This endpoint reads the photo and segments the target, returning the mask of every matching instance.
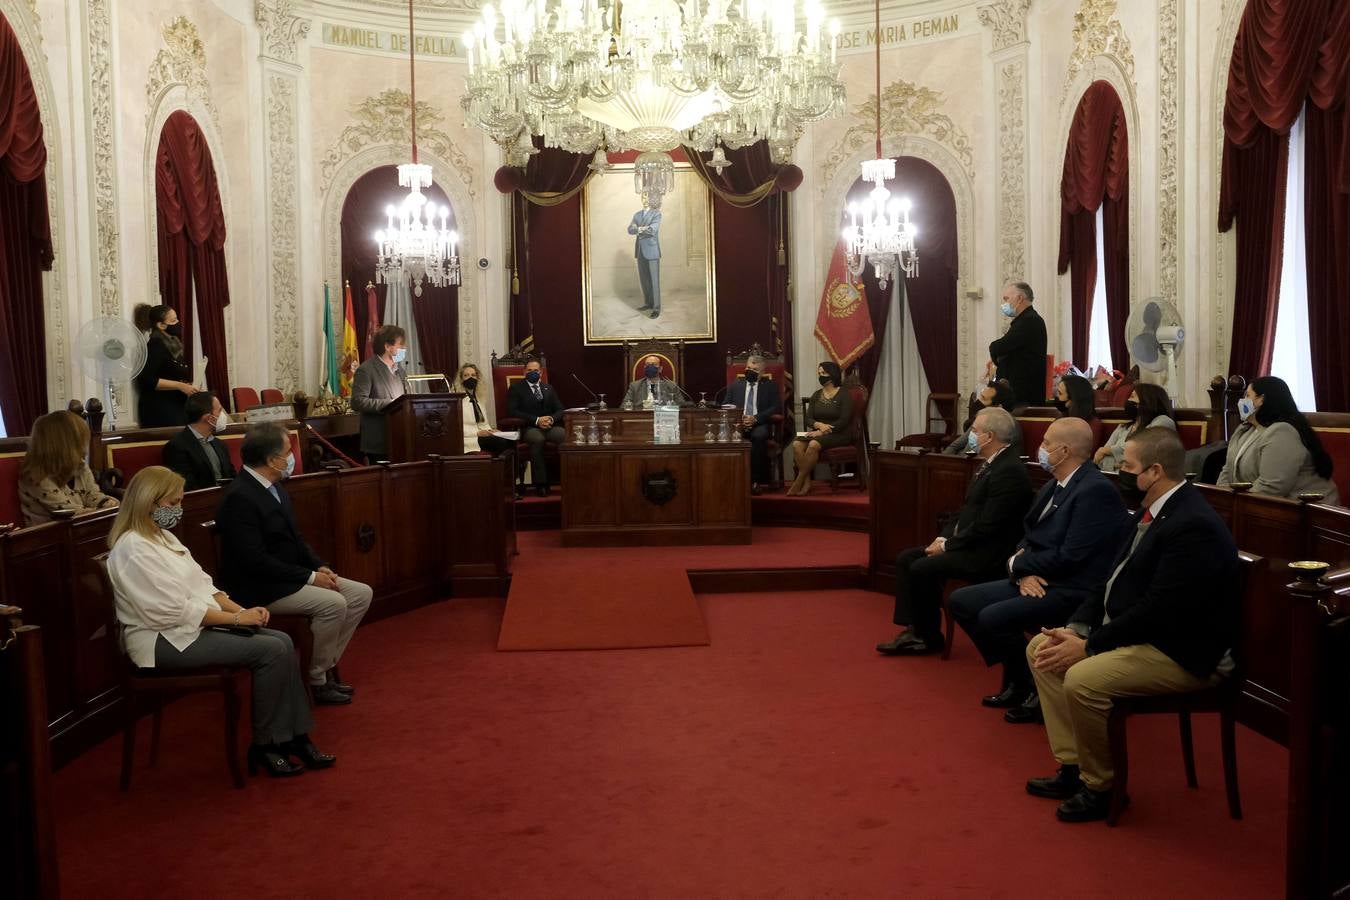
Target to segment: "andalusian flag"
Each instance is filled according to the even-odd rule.
[[[851,275],[848,269],[844,243],[840,238],[834,251],[821,298],[814,334],[841,369],[846,369],[875,343],[874,333],[862,282]]]
[[[339,368],[340,396],[349,397],[352,391],[352,383],[356,369],[359,364],[359,353],[356,332],[356,322],[350,286],[350,282],[345,282],[345,291],[342,355]]]
[[[321,361],[321,393],[332,394],[338,383],[337,348],[334,338],[331,311],[329,284],[325,280],[322,314],[323,346],[323,357]]]

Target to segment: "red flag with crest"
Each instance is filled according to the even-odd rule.
[[[821,298],[814,333],[835,362],[845,370],[874,344],[874,333],[862,282],[854,277],[848,270],[843,239],[836,243]]]

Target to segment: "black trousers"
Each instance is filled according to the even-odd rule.
[[[1045,596],[1038,598],[1021,596],[1018,587],[1006,578],[966,587],[951,594],[949,607],[954,619],[966,631],[988,665],[1003,664],[1004,681],[1028,689],[1034,684],[1025,654],[1027,632],[1035,633],[1044,628],[1062,627],[1084,599],[1084,593],[1048,587]]]
[[[771,427],[767,424],[761,424],[747,430],[742,430],[742,437],[751,442],[751,481],[755,484],[767,485],[771,483],[772,477],[767,445],[771,437]]]
[[[968,552],[946,552],[932,556],[925,556],[925,547],[915,547],[902,551],[896,558],[896,585],[893,621],[896,625],[909,626],[919,638],[930,644],[938,644],[943,638],[941,627],[942,594],[948,578],[978,582],[990,576],[990,563]]]
[[[478,448],[495,456],[509,453],[514,454],[517,442],[495,435],[477,436]],[[467,453],[471,448],[465,447]]]
[[[547,486],[549,482],[545,461],[544,448],[545,442],[560,444],[565,440],[565,432],[561,425],[555,425],[546,430],[530,424],[522,429],[521,436],[529,446],[533,484],[539,487]]]

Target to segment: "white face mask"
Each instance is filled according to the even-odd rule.
[[[222,409],[213,424],[214,430],[217,433],[225,431],[231,423],[228,414]]]

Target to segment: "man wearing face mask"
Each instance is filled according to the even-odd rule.
[[[406,357],[405,330],[397,326],[387,325],[377,329],[372,339],[373,355],[358,367],[353,380],[351,403],[353,410],[361,414],[360,448],[370,461],[385,459],[388,453],[386,410],[392,403],[408,392],[408,383],[402,364]]]
[[[1106,581],[1112,556],[1129,519],[1119,490],[1090,461],[1094,447],[1092,427],[1079,418],[1070,417],[1054,421],[1047,430],[1038,454],[1039,462],[1052,476],[1032,502],[1024,521],[1025,534],[1015,553],[1003,562],[1007,578],[962,588],[951,595],[948,606],[954,618],[970,636],[988,666],[1003,665],[1003,690],[982,700],[984,706],[1005,709],[1005,720],[1014,724],[1040,721],[1039,703],[1025,656],[1025,631],[1063,624],[1088,595]]]
[[[973,398],[968,419],[962,431],[942,452],[946,455],[960,456],[968,452],[971,428],[978,413],[987,408],[1000,408],[1010,412],[1015,404],[1011,388],[1006,381],[999,379],[987,383]],[[1009,447],[1012,455],[1020,457],[1023,450],[1022,437],[1020,425],[1014,419],[1014,435]]]
[[[292,504],[282,484],[295,468],[288,432],[276,423],[263,423],[249,428],[240,450],[244,469],[226,491],[216,513],[216,526],[221,538],[220,584],[230,594],[267,607],[271,615],[292,614],[308,616],[314,640],[310,672],[306,673],[315,702],[324,705],[350,704],[353,687],[338,680],[335,668],[359,623],[369,608],[373,592],[369,586],[339,576],[320,559],[300,535]]]
[[[234,479],[236,473],[226,447],[214,436],[229,426],[230,420],[213,391],[202,391],[189,396],[184,407],[189,424],[165,444],[163,450],[163,465],[185,478],[185,492],[211,487],[224,480]]]
[[[1119,474],[1122,491],[1139,505],[1133,524],[1112,559],[1107,579],[1087,596],[1063,628],[1044,629],[1025,650],[1039,691],[1051,750],[1060,767],[1054,776],[1028,780],[1026,788],[1031,795],[1061,800],[1056,816],[1067,823],[1106,819],[1114,774],[1107,723],[1116,697],[1184,693],[1215,685],[1232,670],[1231,648],[1237,635],[1239,608],[1238,550],[1227,527],[1196,488],[1185,481],[1185,450],[1175,431],[1150,427],[1128,438]]]
[[[663,377],[661,373],[661,361],[658,356],[650,355],[643,360],[643,377],[632,382],[625,395],[624,403],[634,409],[650,408],[654,406],[681,405],[682,399],[680,388],[672,381]]]
[[[1045,323],[1033,307],[1034,295],[1030,286],[1023,282],[1008,284],[1003,293],[1001,307],[1002,315],[1012,319],[1007,332],[989,345],[990,360],[997,371],[997,377],[1009,381],[1017,405],[1038,405],[1045,401],[1047,338]]]
[[[740,426],[741,437],[751,442],[751,492],[757,496],[771,480],[768,446],[773,430],[770,419],[781,413],[781,397],[777,385],[772,379],[763,377],[765,359],[758,355],[749,355],[746,361],[743,377],[735,380],[727,389],[726,402],[741,411]]]
[[[890,641],[876,645],[876,651],[885,655],[923,655],[942,651],[944,644],[940,623],[943,586],[949,578],[977,583],[997,578],[1004,563],[1015,548],[1022,531],[1021,523],[1034,494],[1025,465],[1009,446],[1018,426],[1009,412],[995,407],[981,410],[970,427],[967,448],[982,460],[968,487],[963,506],[928,546],[905,550],[896,557],[896,595],[893,623],[909,627]]]
[[[553,387],[542,380],[542,363],[534,358],[526,362],[524,378],[511,385],[507,395],[509,416],[522,421],[521,436],[529,446],[531,474],[536,493],[540,496],[548,496],[549,488],[544,449],[546,443],[561,444],[566,436],[562,425],[565,408]]]

